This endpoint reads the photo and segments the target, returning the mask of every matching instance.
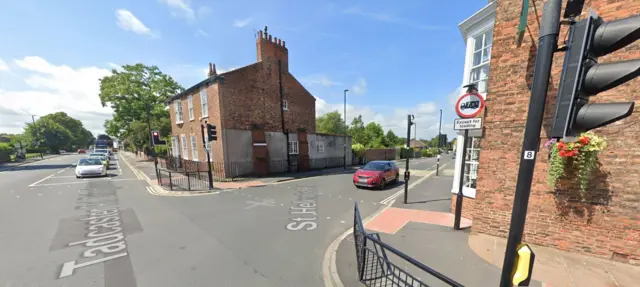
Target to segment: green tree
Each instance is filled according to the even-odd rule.
[[[344,134],[347,130],[342,119],[341,114],[337,111],[332,111],[334,112],[327,113],[321,116],[316,118],[316,128],[319,133],[338,134]]]
[[[388,130],[387,134],[385,135],[386,143],[387,143],[389,147],[397,146],[397,145],[401,144],[401,143],[398,136],[391,130]]]
[[[70,131],[50,118],[42,117],[34,124],[28,122],[25,133],[30,136],[29,137],[35,141],[37,146],[46,146],[51,153],[58,153],[60,149],[68,147],[73,140],[73,136]]]
[[[361,115],[359,115],[353,119],[349,128],[348,133],[352,138],[353,142],[353,143],[360,144],[366,146],[370,141],[365,131],[365,126]]]
[[[114,111],[113,119],[105,121],[104,127],[109,135],[123,139],[138,134],[141,127],[140,123],[147,123],[147,104],[150,111],[150,121],[152,126],[162,126],[166,134],[170,134],[170,124],[166,125],[169,121],[169,113],[165,109],[165,102],[173,96],[185,90],[173,78],[161,72],[157,66],[146,66],[140,63],[133,65],[123,65],[122,71],[112,70],[112,75],[103,78],[100,82],[100,99],[103,106],[109,105]],[[136,139],[147,141],[140,145],[136,145],[132,139],[131,143],[136,147],[147,146],[150,141],[147,128],[146,135],[148,136]]]
[[[383,128],[378,124],[374,122],[369,122],[365,127],[365,132],[366,136],[369,141],[367,147],[372,148],[377,148],[386,147],[387,145],[384,134]]]
[[[49,114],[40,118],[39,120],[50,120],[59,124],[66,129],[71,133],[72,138],[68,146],[62,146],[62,148],[83,148],[87,147],[90,143],[93,137],[92,133],[86,129],[84,127],[82,122],[76,119],[71,117],[64,112],[56,112],[58,113]]]

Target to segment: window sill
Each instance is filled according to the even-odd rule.
[[[181,121],[177,121],[176,124],[182,124],[185,122]]]
[[[207,116],[203,116],[199,118],[199,120],[208,119],[208,114]]]
[[[195,120],[195,119],[196,118],[192,118],[188,120],[191,122]]]

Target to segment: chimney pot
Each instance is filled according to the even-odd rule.
[[[281,39],[279,39],[278,38],[277,43],[280,47],[282,44],[282,43]]]
[[[268,37],[268,41],[271,42],[272,42],[272,35],[269,35]]]
[[[261,30],[258,31],[259,38],[263,38],[263,31]]]
[[[278,38],[276,37],[274,37],[274,41],[273,42],[274,44],[278,42]]]
[[[286,44],[284,40],[282,42],[282,47],[286,48]]]

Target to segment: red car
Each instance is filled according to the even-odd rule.
[[[77,152],[79,154],[85,154],[86,152],[86,150],[82,149],[78,149]]]
[[[396,166],[394,162],[388,161],[372,161],[361,168],[357,170],[353,177],[353,183],[357,188],[364,187],[377,187],[381,189],[385,188],[386,184],[390,182],[394,183],[398,181],[399,177],[399,167]]]

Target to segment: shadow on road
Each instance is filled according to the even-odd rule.
[[[31,164],[33,165],[28,165],[12,167],[8,167],[4,170],[0,170],[0,172],[20,171],[39,170],[57,169],[61,169],[66,168],[72,166],[71,164]]]
[[[434,202],[445,201],[449,201],[452,199],[450,198],[443,198],[439,199],[435,199],[420,201],[409,202],[406,204],[416,204],[425,203]]]

